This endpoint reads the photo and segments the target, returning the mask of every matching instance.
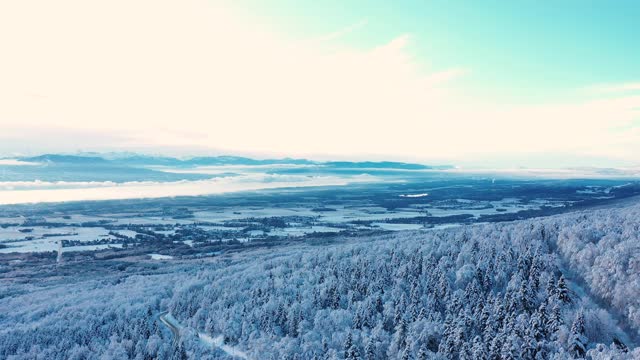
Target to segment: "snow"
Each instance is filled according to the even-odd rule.
[[[251,237],[261,236],[264,235],[264,231],[262,230],[252,230],[247,232],[247,234]]]
[[[394,231],[411,230],[417,230],[423,228],[423,225],[419,224],[405,224],[383,223],[372,223],[373,226],[376,226],[386,230]]]
[[[19,253],[56,251],[58,241],[64,240],[87,242],[98,240],[116,239],[109,235],[109,230],[99,227],[77,227],[73,226],[49,227],[36,226],[27,228],[33,230],[30,232],[21,232],[17,230],[26,228],[21,226],[19,227],[9,227],[5,229],[0,228],[0,243],[9,247],[0,250],[0,253],[21,252]],[[93,245],[79,246],[73,247],[80,250],[103,249],[109,246],[102,244],[100,245]],[[65,247],[65,251],[71,248],[72,247]]]
[[[248,356],[242,351],[232,346],[223,343],[223,337],[224,336],[220,335],[214,338],[204,333],[197,333],[202,342],[212,347],[215,347],[220,349],[230,356],[237,357],[243,359],[248,359]]]
[[[306,226],[304,227],[300,227],[280,229],[275,229],[270,231],[268,235],[277,236],[285,236],[298,237],[313,233],[338,232],[343,229],[326,226]]]
[[[112,232],[117,233],[121,235],[133,238],[137,235],[137,232],[132,230],[117,230]]]
[[[65,247],[63,248],[63,252],[79,251],[91,251],[107,249],[112,248],[121,248],[123,244],[98,244],[94,245],[87,245],[77,246]]]
[[[150,258],[154,260],[170,260],[175,258],[173,256],[158,254],[149,254]]]
[[[419,194],[403,194],[399,195],[400,197],[411,198],[417,198],[424,197],[428,196],[428,193],[421,193]]]
[[[40,239],[42,240],[37,240],[5,244],[9,247],[4,248],[0,248],[0,253],[20,253],[41,252],[58,251],[58,246],[56,241],[51,241],[48,239]],[[83,245],[64,247],[63,252],[78,251],[90,251],[101,250],[111,248],[121,248],[123,244],[97,244],[93,245]]]

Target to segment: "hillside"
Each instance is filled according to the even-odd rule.
[[[299,245],[251,251],[209,259],[168,262],[94,262],[69,264],[39,269],[38,275],[3,266],[0,313],[0,358],[31,360],[36,352],[50,359],[83,359],[98,354],[110,359],[187,358],[226,358],[239,353],[253,359],[628,359],[640,357],[638,300],[640,267],[638,237],[640,226],[640,205],[623,208],[581,212],[529,220],[363,238],[352,238],[326,245]],[[171,333],[157,318],[167,310],[183,330],[178,348],[173,345]],[[210,339],[217,338],[226,344],[227,352]]]

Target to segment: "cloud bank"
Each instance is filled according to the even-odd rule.
[[[36,181],[0,182],[0,205],[51,202],[85,201],[96,200],[109,200],[209,195],[245,191],[249,191],[280,188],[287,188],[319,186],[341,186],[353,183],[374,182],[380,180],[372,176],[364,175],[347,177],[327,176],[308,176],[256,174],[191,181],[162,182],[146,181],[141,181],[121,183],[106,182],[50,182]]]

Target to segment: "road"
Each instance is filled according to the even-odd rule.
[[[181,340],[181,335],[180,331],[181,329],[171,320],[176,320],[168,313],[170,312],[166,311],[160,314],[159,318],[162,323],[167,327],[168,327],[173,334],[173,341],[172,343],[174,347],[178,346]],[[170,317],[172,318],[167,318]]]
[[[244,352],[232,346],[224,344],[223,338],[222,334],[214,338],[205,333],[197,332],[199,339],[205,344],[212,348],[216,348],[224,352],[228,355],[242,359],[248,360],[249,358]],[[173,346],[177,347],[181,341],[182,333],[185,327],[178,322],[167,310],[159,315],[159,320],[173,333]]]

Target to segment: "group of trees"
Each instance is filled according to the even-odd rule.
[[[586,284],[592,293],[611,306],[612,309],[621,314],[630,325],[636,330],[640,329],[640,206],[617,210],[609,209],[590,213],[569,215],[558,218],[558,230],[557,244],[559,252],[567,261],[571,269],[581,275]]]
[[[226,341],[235,344],[261,359],[575,359],[614,355],[620,358],[633,358],[626,344],[633,342],[618,326],[618,320],[607,311],[597,306],[579,286],[578,268],[565,264],[565,259],[556,251],[567,229],[599,223],[588,218],[606,216],[606,211],[516,222],[467,227],[452,230],[397,234],[374,239],[358,239],[353,243],[313,249],[294,249],[264,256],[249,262],[238,261],[217,270],[206,270],[174,294],[170,310],[193,327],[214,334],[224,334]],[[632,225],[638,227],[638,217]]]
[[[370,238],[355,238],[325,246],[297,245],[250,251],[211,259],[166,263],[161,269],[136,266],[90,276],[81,272],[72,277],[12,282],[0,290],[0,359],[210,359],[230,357],[200,341],[196,331],[185,331],[178,346],[173,346],[171,333],[158,322],[158,313],[167,310],[189,328],[215,336],[223,335],[226,343],[241,349],[253,359],[319,360],[446,359],[557,359],[640,359],[640,349],[634,348],[640,325],[640,248],[638,244],[640,206],[623,209],[586,212],[522,221],[471,226],[454,229],[398,233]]]
[[[0,359],[15,360],[117,360],[134,359],[138,360],[167,359],[183,360],[187,358],[187,352],[202,354],[201,359],[211,358],[215,355],[193,338],[187,336],[180,347],[172,346],[172,333],[158,321],[158,314],[167,307],[161,300],[169,298],[173,284],[193,274],[174,268],[175,274],[151,274],[147,268],[141,268],[131,274],[117,274],[110,273],[94,275],[80,273],[69,279],[42,279],[41,283],[33,282],[12,284],[7,280],[7,287],[0,286]]]

